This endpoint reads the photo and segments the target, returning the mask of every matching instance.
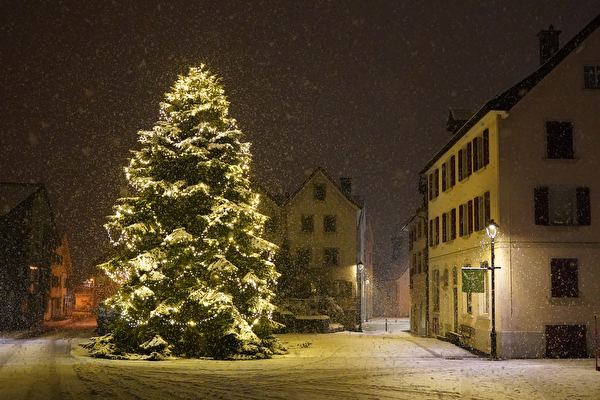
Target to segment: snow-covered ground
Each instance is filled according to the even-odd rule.
[[[407,327],[406,320],[389,319],[387,333],[383,319],[363,324],[363,333],[342,332],[331,334],[289,334],[279,336],[289,346],[289,354],[268,360],[236,361],[193,360],[145,361],[112,361],[88,358],[85,350],[75,345],[92,332],[85,322],[78,327],[58,326],[37,338],[19,339],[6,335],[0,341],[0,399],[282,399],[574,399],[600,399],[600,372],[595,371],[595,361],[591,359],[569,360],[515,360],[493,361],[475,356],[450,344],[433,339],[416,337],[404,331]]]

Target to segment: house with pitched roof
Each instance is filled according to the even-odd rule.
[[[43,324],[44,316],[50,297],[52,261],[56,250],[60,245],[60,239],[57,234],[53,215],[45,188],[42,184],[0,183],[0,330],[24,329]]]
[[[351,178],[341,178],[339,184],[322,168],[318,166],[290,197],[280,198],[270,195],[263,189],[259,211],[269,217],[265,227],[265,237],[280,246],[280,255],[277,264],[281,276],[278,283],[280,294],[287,299],[290,307],[295,309],[304,308],[298,313],[314,313],[309,309],[317,308],[320,314],[326,309],[330,310],[332,320],[342,323],[349,329],[353,329],[372,315],[372,238],[367,224],[364,205],[352,192]],[[317,298],[321,304],[313,304]],[[322,304],[330,300],[331,304]]]
[[[584,357],[594,354],[594,315],[600,308],[600,167],[598,157],[600,151],[600,14],[563,46],[559,46],[559,31],[552,27],[539,33],[541,67],[479,108],[467,119],[462,115],[451,122],[453,136],[419,172],[427,178],[428,328],[429,335],[456,339],[468,346],[492,354],[492,322],[497,334],[497,354],[501,357]],[[493,260],[491,242],[485,228],[492,219],[499,225]],[[417,235],[412,238],[421,246]]]

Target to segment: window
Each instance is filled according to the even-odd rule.
[[[535,225],[546,225],[587,226],[591,225],[590,200],[590,190],[586,187],[581,187],[573,189],[557,189],[545,187],[536,187],[534,191]]]
[[[325,215],[323,220],[324,232],[327,233],[332,233],[336,232],[336,215]]]
[[[429,188],[429,200],[433,200],[439,196],[439,182],[440,178],[439,169],[436,169],[433,173],[429,174],[428,178]]]
[[[442,215],[442,241],[445,242],[453,240],[456,238],[456,209],[452,209],[451,211]]]
[[[553,258],[551,261],[551,291],[552,297],[560,298],[571,297],[579,297],[578,286],[578,259],[558,258]]]
[[[546,124],[547,150],[547,158],[552,159],[574,159],[573,138],[573,127],[572,122],[554,121],[547,121]]]
[[[490,193],[486,192],[484,195],[477,197],[473,200],[473,217],[474,231],[478,231],[484,229],[488,221],[490,221]]]
[[[600,89],[600,66],[584,66],[584,88],[589,89]]]
[[[335,266],[339,265],[339,252],[338,248],[328,247],[324,249],[324,265],[327,266]]]
[[[326,197],[326,185],[322,183],[319,183],[314,185],[313,190],[313,194],[314,200],[321,201],[325,201]]]
[[[311,249],[301,248],[296,250],[296,264],[299,266],[303,267],[307,267],[310,265],[311,261]]]
[[[308,215],[306,214],[302,214],[301,217],[301,231],[304,232],[313,232],[314,230],[314,217],[312,214]]]
[[[456,174],[455,170],[456,156],[452,155],[442,166],[442,192],[446,191],[455,185],[456,181]]]
[[[458,157],[458,178],[460,182],[470,176],[472,172],[472,144],[470,141],[463,149],[459,150]]]
[[[482,136],[475,137],[472,143],[473,159],[473,172],[477,171],[489,164],[489,130],[485,129]]]
[[[418,252],[416,257],[417,269],[417,273],[420,274],[423,272],[422,267],[422,253],[420,252]]]
[[[473,295],[472,297],[473,293],[471,292],[467,292],[466,295],[466,311],[468,314],[472,314],[472,307],[473,301],[472,302]]]
[[[466,203],[459,206],[459,236],[465,236],[472,233],[474,225],[473,212],[473,200],[471,200]]]
[[[57,288],[61,286],[60,284],[61,280],[59,276],[52,275],[51,278],[51,286],[55,288]]]

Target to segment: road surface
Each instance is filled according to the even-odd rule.
[[[515,360],[491,361],[441,341],[413,336],[403,330],[403,321],[388,324],[388,333],[375,326],[385,326],[379,320],[364,325],[364,333],[341,332],[332,334],[290,334],[279,336],[288,345],[289,354],[268,360],[236,361],[195,360],[141,361],[114,361],[89,358],[77,344],[92,333],[89,329],[57,329],[33,338],[19,339],[7,337],[0,339],[0,399],[335,399],[600,399],[600,372],[595,371],[594,360]]]

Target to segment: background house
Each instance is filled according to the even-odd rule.
[[[60,245],[60,239],[57,234],[53,215],[45,188],[42,184],[1,183],[0,188],[0,310],[0,329],[5,330],[29,328],[43,323],[50,296],[52,261],[55,257],[55,251]]]
[[[496,329],[498,333],[498,354],[503,357],[577,357],[593,355],[593,318],[600,306],[598,265],[600,261],[600,211],[598,177],[600,82],[600,16],[598,16],[561,49],[558,40],[560,32],[551,27],[539,33],[541,67],[533,73],[484,105],[453,132],[452,138],[421,171],[428,181],[428,254],[429,316],[430,332],[434,335],[459,338],[468,345],[485,352],[492,352],[490,336],[492,316],[496,315]],[[501,225],[495,248],[496,308],[494,313],[491,289],[491,272],[486,269],[476,271],[481,278],[481,285],[467,285],[467,278],[472,279],[463,269],[489,266],[491,262],[490,240],[484,228],[491,218]],[[413,246],[420,245],[413,236]]]
[[[266,238],[281,246],[277,266],[281,275],[278,286],[281,296],[286,299],[286,306],[297,314],[328,314],[334,322],[339,322],[354,329],[355,325],[367,319],[372,311],[372,236],[367,224],[364,207],[352,193],[352,186],[350,178],[341,178],[339,185],[319,166],[292,195],[279,199],[263,191],[259,211],[270,217],[265,226]]]
[[[74,274],[67,236],[66,234],[62,237],[60,246],[54,252],[51,264],[50,283],[50,292],[48,302],[44,316],[44,320],[57,319],[62,319],[66,317],[69,310],[68,300],[70,301],[71,297],[67,292],[67,279]]]

